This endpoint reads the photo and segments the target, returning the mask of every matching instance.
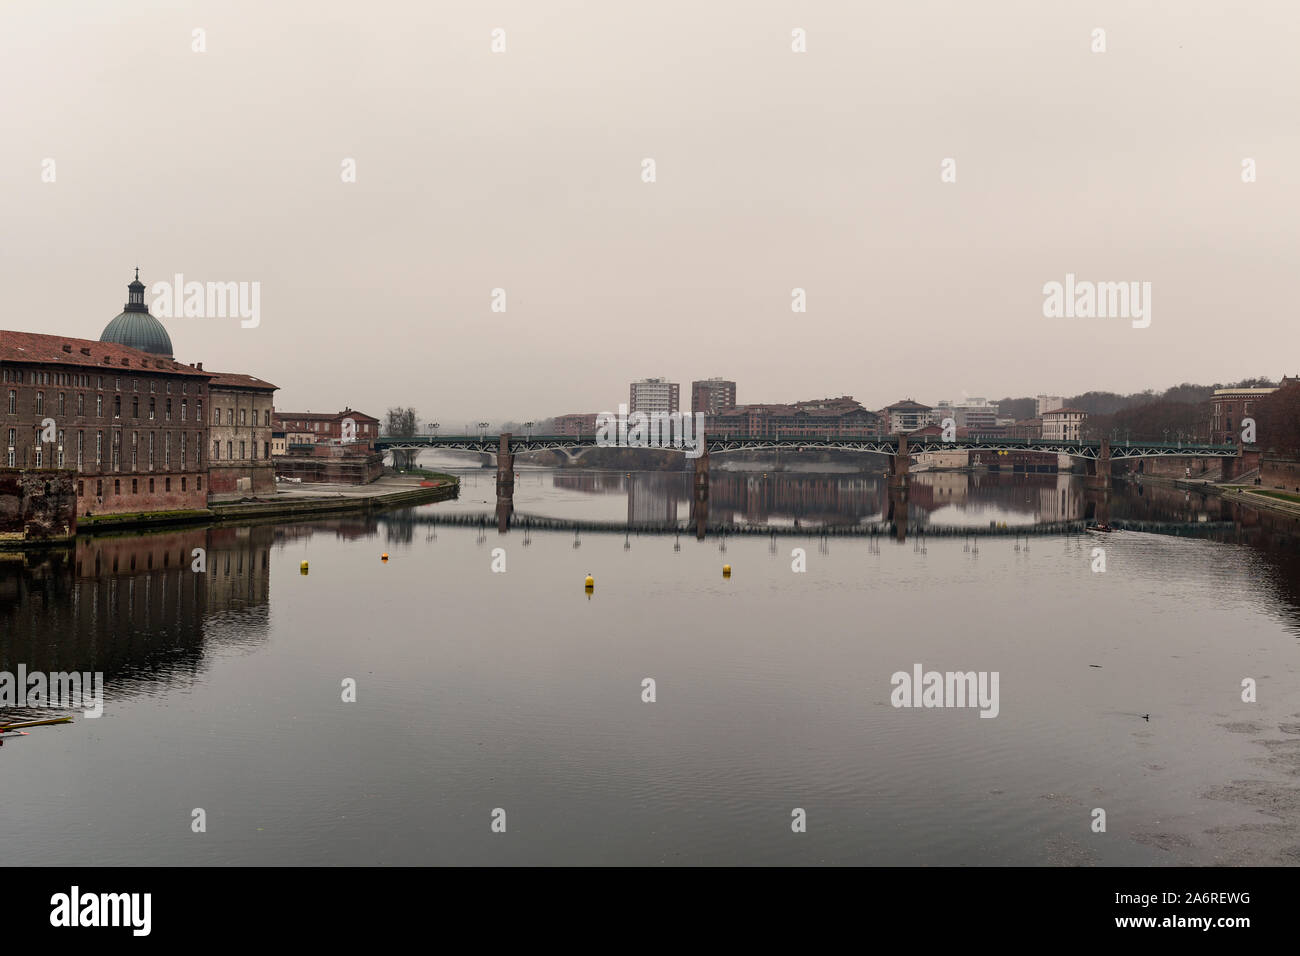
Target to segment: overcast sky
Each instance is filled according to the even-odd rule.
[[[145,280],[261,282],[260,326],[212,317],[167,319],[178,359],[273,380],[279,408],[330,410],[412,405],[448,432],[469,422],[615,409],[633,378],[663,375],[680,382],[717,375],[737,380],[741,403],[851,394],[873,409],[907,395],[919,400],[1143,388],[1300,372],[1296,298],[1300,176],[1300,2],[1232,2],[774,2],[522,0],[518,2],[63,0],[0,5],[0,181],[6,309],[0,327],[94,338],[123,305],[134,265]],[[1043,286],[1070,273],[1080,280],[1151,282],[1151,326],[1138,330],[1125,318],[1044,318]],[[806,289],[807,314],[791,313],[793,288]],[[491,312],[492,289],[505,288],[507,312]],[[944,158],[956,159],[956,183],[940,182]],[[806,30],[807,53],[791,52],[793,29]],[[655,159],[657,182],[642,182],[642,159]],[[493,28],[505,30],[506,53],[491,52]],[[1256,160],[1257,182],[1242,183],[1244,158]],[[344,159],[356,159],[356,183],[341,181]],[[194,29],[205,30],[206,52],[193,53]],[[1107,51],[1091,52],[1100,26]]]

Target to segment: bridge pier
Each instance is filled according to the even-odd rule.
[[[900,489],[903,493],[903,499],[906,500],[906,491],[909,482],[910,460],[906,434],[898,434],[898,451],[890,458],[890,469],[889,486],[891,490],[891,498],[893,489]]]
[[[1112,476],[1112,468],[1109,439],[1102,438],[1098,458],[1087,462],[1087,474],[1085,480],[1085,487],[1090,489],[1109,490],[1111,486]]]
[[[707,446],[704,446],[701,454],[694,459],[693,494],[690,519],[696,530],[697,540],[704,540],[708,514],[709,482],[709,459]],[[703,447],[704,437],[702,434],[698,437]]]
[[[514,483],[513,454],[510,450],[511,433],[504,433],[499,436],[496,487],[497,497],[496,514],[499,533],[504,533],[508,530],[513,511],[513,497]]]

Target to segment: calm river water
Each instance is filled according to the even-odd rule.
[[[1137,533],[887,539],[789,534],[715,537],[440,527],[429,516],[492,512],[493,472],[466,471],[460,499],[379,516],[80,540],[74,551],[0,557],[0,670],[103,671],[107,687],[104,715],[5,739],[0,747],[0,857],[7,865],[84,864],[1186,864],[1300,863],[1300,561],[1290,519],[1260,518],[1173,488],[1117,488],[1111,517],[1187,522],[1198,536]],[[1062,476],[918,475],[909,505],[914,521],[947,526],[1023,525],[1083,517],[1089,500],[1078,481]],[[881,513],[880,479],[858,475],[714,474],[710,521],[791,526],[855,523]],[[686,520],[689,476],[520,470],[516,513],[608,521]],[[970,708],[894,708],[891,674],[929,669],[999,673],[999,713],[990,720]],[[190,571],[192,549],[207,549],[207,573]],[[1256,682],[1258,701],[1242,702],[1242,680]],[[1105,810],[1106,832],[1093,832],[1094,810]],[[345,679],[356,681],[355,703],[342,700]],[[806,813],[806,832],[792,831],[795,809]]]

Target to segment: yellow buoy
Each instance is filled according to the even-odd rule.
[[[381,554],[381,560],[386,562],[389,558],[389,553],[385,552]]]
[[[309,561],[303,560],[300,565],[300,569],[303,571],[307,571],[309,567]]]
[[[729,577],[732,570],[730,564],[725,564],[722,569],[724,577]]]
[[[594,578],[592,575],[588,574],[585,579],[585,583],[584,586],[589,589],[594,588]]]

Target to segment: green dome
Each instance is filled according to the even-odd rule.
[[[135,280],[128,285],[129,298],[124,311],[112,320],[105,328],[100,338],[101,342],[117,344],[174,359],[173,347],[168,333],[160,321],[149,313],[143,298],[145,286],[139,281],[137,268]]]
[[[113,319],[105,328],[100,337],[101,342],[118,344],[170,358],[174,357],[173,348],[170,338],[163,324],[156,318],[147,312],[123,312]]]

